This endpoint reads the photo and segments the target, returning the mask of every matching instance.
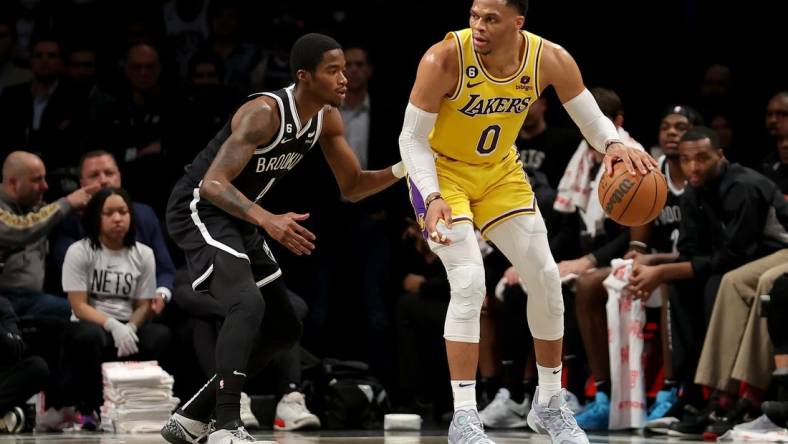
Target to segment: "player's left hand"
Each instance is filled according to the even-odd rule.
[[[315,235],[298,223],[307,219],[309,214],[300,214],[289,212],[284,214],[278,215],[271,214],[269,218],[260,223],[263,228],[271,237],[297,255],[310,255],[315,248],[313,242],[316,238]]]
[[[650,155],[644,151],[635,148],[629,147],[621,143],[611,143],[607,149],[603,160],[607,174],[612,176],[613,172],[613,164],[618,160],[623,161],[628,171],[631,175],[635,175],[639,172],[644,175],[658,167],[657,161]]]
[[[425,227],[432,241],[445,245],[450,245],[451,241],[446,234],[441,232],[438,228],[439,220],[444,222],[446,229],[451,229],[452,219],[451,207],[441,198],[437,198],[430,203],[425,218]]]
[[[634,297],[644,300],[648,298],[657,287],[662,283],[661,268],[658,266],[653,266],[634,264],[629,281],[628,289]]]

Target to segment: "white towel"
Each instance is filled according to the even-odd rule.
[[[104,382],[104,403],[101,408],[102,429],[122,433],[136,433],[157,432],[165,424],[171,413],[181,401],[172,396],[173,378],[157,365],[155,361],[145,362],[115,362],[102,364],[102,371]]]
[[[583,140],[570,160],[558,187],[557,195],[554,205],[554,209],[560,212],[567,213],[579,212],[582,219],[590,236],[594,237],[602,231],[605,215],[597,196],[599,183],[605,170],[601,167],[594,178],[591,177],[591,171],[595,162],[594,156],[595,151]],[[620,126],[617,130],[620,138],[625,145],[644,151],[644,147]]]
[[[560,212],[567,213],[571,213],[575,212],[577,208],[586,208],[591,190],[590,182],[591,182],[590,172],[595,162],[594,157],[594,151],[584,139],[579,145],[569,162],[559,183],[557,196],[554,205],[554,209]]]
[[[162,384],[167,382],[172,379],[168,374],[161,369],[155,361],[146,361],[144,362],[111,362],[102,364],[102,373],[104,378],[105,384],[110,384],[116,386],[150,386]]]
[[[130,399],[159,401],[169,399],[172,394],[172,389],[150,388],[152,389],[141,388],[123,388],[119,389],[111,386],[105,388],[105,394],[108,399],[117,402],[120,400]]]

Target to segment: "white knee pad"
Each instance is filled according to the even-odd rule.
[[[524,215],[515,217],[502,223],[488,232],[487,235],[506,256],[518,272],[528,295],[527,316],[532,336],[537,339],[546,340],[557,340],[564,336],[564,306],[559,272],[550,250],[545,226],[540,214],[532,215]]]
[[[444,332],[444,337],[450,341],[478,343],[480,331],[480,314],[485,294],[485,287],[484,268],[478,243],[471,224],[455,224],[447,234],[452,241],[452,245],[440,245],[430,241],[430,245],[433,250],[440,258],[446,269],[450,285],[451,297],[445,321]]]
[[[531,282],[535,281],[539,282],[533,290],[528,291],[527,316],[530,329],[534,338],[544,340],[557,340],[564,336],[564,305],[558,268],[551,256],[549,261],[536,276],[530,279]]]
[[[480,332],[480,314],[485,295],[484,267],[476,264],[466,264],[447,269],[451,290],[451,298],[447,312],[444,329],[444,338],[452,341],[478,343]]]

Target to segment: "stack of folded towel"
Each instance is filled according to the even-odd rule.
[[[101,422],[103,430],[120,433],[144,433],[157,432],[163,427],[171,413],[179,403],[179,399],[172,397],[173,377],[160,368],[156,361],[147,361],[143,362],[110,362],[102,364],[102,372],[104,384],[104,404],[101,409]]]

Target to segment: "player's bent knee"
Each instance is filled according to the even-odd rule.
[[[479,320],[485,292],[484,269],[481,265],[472,264],[453,267],[447,271],[451,289],[451,298],[447,312],[444,331],[444,337],[451,341],[475,343],[479,341]]]
[[[231,318],[238,322],[243,323],[247,328],[252,329],[258,328],[262,321],[265,310],[265,303],[256,287],[253,285],[240,286],[236,289],[228,289],[228,292],[235,290],[236,297],[227,304],[227,318]]]

